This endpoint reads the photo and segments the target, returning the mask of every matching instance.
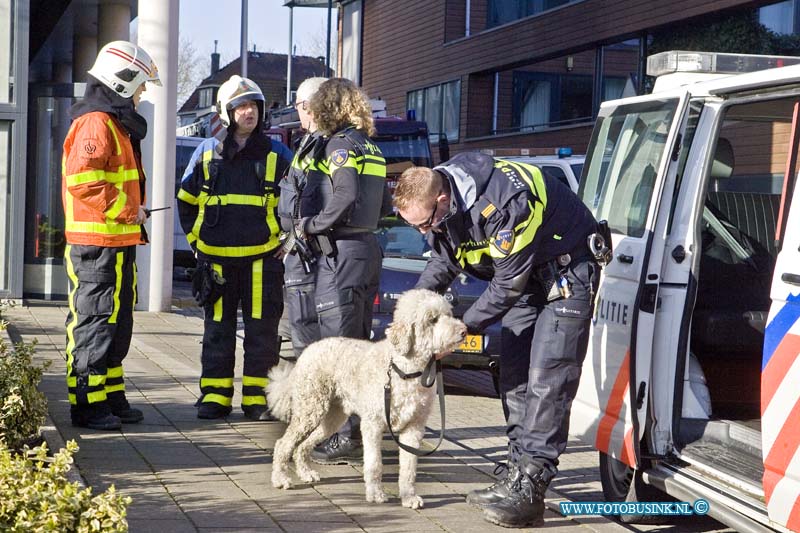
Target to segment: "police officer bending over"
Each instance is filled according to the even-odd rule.
[[[394,202],[405,221],[426,235],[433,253],[416,287],[445,291],[460,270],[490,283],[485,291],[462,317],[471,333],[480,333],[487,325],[502,319],[502,357],[500,367],[500,383],[509,441],[507,477],[488,488],[468,493],[467,503],[483,508],[485,520],[507,527],[521,527],[542,524],[545,490],[557,472],[558,458],[566,447],[571,405],[576,393],[587,344],[599,269],[587,245],[587,237],[597,231],[597,223],[578,197],[557,179],[543,176],[537,167],[513,162],[499,161],[479,153],[462,153],[434,169],[419,167],[407,169],[399,179]]]
[[[278,362],[278,323],[282,313],[283,267],[280,257],[279,226],[276,211],[278,196],[277,181],[290,165],[291,154],[286,147],[268,138],[263,132],[264,98],[258,86],[249,79],[234,75],[219,87],[217,107],[222,124],[227,128],[224,140],[208,139],[201,144],[202,154],[190,174],[186,173],[177,196],[181,225],[199,261],[192,289],[205,314],[202,353],[201,397],[198,402],[198,418],[213,419],[226,416],[231,412],[238,308],[241,301],[244,324],[244,357],[241,406],[246,417],[255,420],[274,420],[266,404],[265,391],[268,370]]]
[[[317,165],[327,177],[321,188],[323,207],[319,214],[296,221],[296,232],[317,247],[321,255],[317,266],[315,302],[322,338],[337,336],[368,339],[371,331],[372,307],[378,288],[381,263],[381,250],[375,234],[383,205],[386,170],[381,150],[367,137],[375,131],[367,97],[348,79],[336,78],[324,82],[311,99],[310,109],[319,131],[328,138],[319,153]],[[362,454],[360,429],[357,420],[350,419],[351,436],[335,434],[319,449],[312,452],[312,460],[326,464],[357,462]]]

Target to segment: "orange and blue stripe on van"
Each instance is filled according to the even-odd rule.
[[[786,303],[775,302],[766,328],[763,352],[761,382],[762,448],[765,469],[762,482],[770,519],[794,531],[800,531],[800,422],[800,340],[800,294],[788,296]]]

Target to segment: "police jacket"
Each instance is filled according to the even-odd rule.
[[[135,111],[132,101],[124,99],[98,82],[91,79],[87,86],[85,97],[69,110],[74,120],[63,143],[62,180],[62,199],[65,216],[65,235],[68,243],[73,244],[117,247],[144,244],[146,239],[142,226],[136,223],[139,207],[144,204],[145,176],[142,168],[139,141],[146,135],[147,123]]]
[[[321,188],[325,186],[330,189],[330,179],[319,167],[317,163],[325,146],[325,139],[320,133],[313,133],[304,135],[293,158],[287,175],[278,182],[281,190],[278,206],[278,213],[283,230],[291,232],[293,220],[314,216],[322,211],[323,199]]]
[[[382,212],[386,173],[385,160],[379,148],[362,131],[349,128],[331,136],[326,143],[321,156],[317,161],[318,168],[328,177],[321,188],[323,207],[320,213],[303,219],[304,232],[308,234],[318,234],[330,231],[335,237],[355,233],[371,232],[376,229]]]
[[[177,197],[181,226],[198,258],[220,263],[231,263],[255,259],[269,254],[278,247],[280,230],[276,211],[279,191],[277,181],[287,170],[291,161],[276,151],[280,144],[259,133],[253,133],[241,150],[236,152],[231,135],[222,143],[212,137],[200,145],[201,154],[191,172],[184,175]]]
[[[416,286],[441,291],[445,290],[460,270],[490,283],[487,289],[465,313],[463,319],[470,331],[479,331],[502,317],[537,281],[534,273],[563,253],[588,254],[587,236],[596,231],[597,224],[591,213],[574,193],[557,179],[545,176],[535,166],[507,161],[495,161],[492,157],[477,153],[461,153],[435,169],[449,181],[451,192],[450,217],[443,224],[443,232],[428,231],[427,237],[433,254]]]

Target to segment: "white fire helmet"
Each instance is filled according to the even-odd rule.
[[[100,51],[93,66],[88,73],[124,98],[131,98],[141,83],[150,82],[157,86],[161,86],[158,69],[151,57],[141,47],[126,41],[114,41],[105,45]]]
[[[232,122],[232,115],[230,112],[238,106],[247,101],[255,101],[259,109],[258,119],[261,124],[264,118],[264,97],[262,92],[256,83],[249,79],[234,74],[230,79],[223,83],[219,88],[217,94],[217,99],[216,110],[224,127],[229,127]]]

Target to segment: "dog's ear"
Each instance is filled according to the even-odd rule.
[[[412,351],[414,340],[414,333],[413,324],[409,324],[400,322],[393,322],[386,331],[387,338],[397,351],[401,355],[405,356]]]

